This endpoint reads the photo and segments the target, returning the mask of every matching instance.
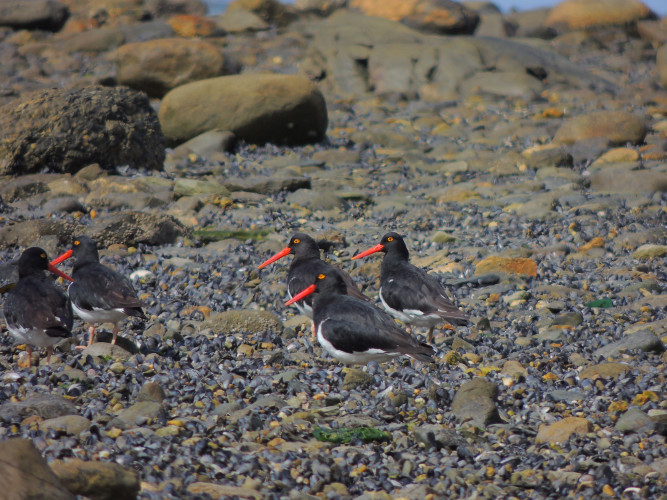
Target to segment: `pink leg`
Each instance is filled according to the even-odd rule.
[[[89,341],[88,346],[90,347],[94,343],[95,333],[95,326],[92,324],[90,324],[89,329]]]
[[[50,361],[52,354],[53,356],[54,349],[54,345],[53,347],[52,345],[47,347],[47,359],[46,364],[49,365],[50,365]]]
[[[85,349],[85,348],[90,346],[93,344],[95,332],[95,328],[93,324],[89,324],[89,339],[87,347],[86,345],[75,346],[75,349]]]
[[[111,344],[115,345],[116,343],[117,337],[119,330],[119,328],[117,323],[115,323],[114,326],[113,332],[113,336]]]

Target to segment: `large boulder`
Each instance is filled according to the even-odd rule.
[[[233,0],[227,6],[227,12],[246,11],[256,14],[263,20],[268,23],[280,26],[284,26],[298,18],[297,10],[290,5],[287,5],[276,0]]]
[[[11,102],[0,108],[0,175],[17,175],[42,171],[46,169],[53,172],[74,173],[85,166],[95,163],[108,170],[123,165],[139,168],[161,169],[165,156],[164,140],[156,114],[145,95],[131,89],[93,86],[82,89],[50,89],[32,93],[16,102]]]
[[[159,112],[162,128],[169,143],[178,144],[212,129],[221,129],[233,132],[237,138],[253,143],[299,144],[317,142],[324,138],[328,122],[325,100],[315,84],[302,76],[269,74],[245,74],[214,78],[190,83],[174,89],[164,97]]]
[[[70,492],[96,500],[135,500],[140,489],[139,473],[130,468],[111,462],[87,461],[76,459],[66,461],[58,460],[51,463],[51,468]]]
[[[93,239],[102,247],[106,247],[112,244],[121,244],[135,246],[140,243],[151,245],[161,245],[175,242],[180,237],[188,236],[192,230],[187,228],[172,216],[163,214],[155,214],[132,211],[122,211],[124,212],[98,217],[85,229],[85,234]]]
[[[623,145],[627,143],[638,144],[642,143],[647,133],[647,129],[644,118],[627,111],[598,111],[575,116],[564,121],[555,136],[553,142],[557,144],[569,144],[588,139],[603,138],[613,145]]]
[[[663,87],[667,89],[667,42],[658,49],[656,56],[656,65],[658,74],[658,78],[660,83]]]
[[[633,24],[642,19],[649,19],[657,17],[643,2],[636,0],[566,0],[555,6],[550,12],[545,21],[546,26],[564,30],[593,29],[608,26]]]
[[[117,79],[119,83],[146,92],[149,96],[160,97],[173,88],[190,82],[219,76],[223,70],[223,57],[219,49],[207,42],[200,40],[192,40],[176,38],[168,38],[127,44],[120,47],[116,52],[118,67]]]
[[[400,22],[417,30],[441,34],[473,34],[479,22],[479,15],[474,11],[456,2],[449,0],[351,0],[350,6],[358,9],[366,15],[378,17]]]
[[[69,16],[69,11],[66,5],[56,0],[3,0],[0,4],[0,26],[7,26],[17,30],[25,29],[32,30],[37,30],[58,31],[63,27]]]
[[[30,439],[12,438],[0,441],[0,475],[2,487],[3,499],[8,500],[21,500],[25,499],[40,500],[74,500],[74,496],[63,486],[34,445]]]
[[[501,97],[537,97],[548,85],[566,83],[575,87],[597,89],[601,91],[616,92],[616,85],[571,62],[563,56],[543,45],[517,40],[468,36],[446,37],[422,34],[397,22],[341,10],[312,27],[313,40],[307,57],[300,66],[302,72],[311,78],[321,80],[320,85],[323,90],[336,96],[355,98],[370,94],[394,94],[405,97],[437,101],[457,99],[463,94],[478,93]]]

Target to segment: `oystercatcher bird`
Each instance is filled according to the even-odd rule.
[[[385,361],[401,355],[406,355],[423,362],[433,362],[434,349],[427,344],[418,341],[398,326],[390,316],[370,303],[348,295],[348,288],[342,274],[334,268],[324,273],[319,273],[312,284],[285,303],[289,305],[313,294],[313,322],[319,343],[335,358],[346,364],[365,363],[372,361]]]
[[[27,344],[28,364],[30,368],[33,346],[40,348],[47,347],[47,365],[53,353],[54,345],[64,338],[70,337],[73,323],[73,315],[70,301],[66,294],[55,286],[43,271],[47,270],[70,281],[73,279],[50,264],[46,252],[39,247],[30,247],[23,252],[18,262],[19,280],[15,287],[9,292],[4,305],[3,314],[9,331],[17,341]]]
[[[429,327],[426,340],[433,343],[433,331],[435,326],[443,320],[453,325],[461,326],[467,324],[469,316],[454,305],[447,296],[444,286],[434,277],[409,262],[409,252],[402,237],[397,232],[389,232],[383,236],[379,244],[353,257],[357,259],[379,252],[384,252],[381,268],[379,296],[384,307],[389,314],[407,324],[409,332],[412,333],[411,325]]]
[[[96,242],[87,236],[76,237],[71,249],[52,261],[53,266],[73,256],[77,259],[72,270],[74,281],[68,288],[68,293],[71,300],[73,309],[77,316],[89,324],[89,339],[88,346],[93,344],[95,336],[95,323],[114,323],[112,344],[116,343],[119,328],[118,323],[125,318],[131,316],[146,320],[147,318],[142,309],[143,305],[139,299],[130,280],[116,271],[109,268],[100,263]]]
[[[301,233],[296,233],[291,238],[287,246],[257,267],[261,269],[274,262],[290,254],[295,255],[288,269],[288,279],[287,288],[289,297],[292,298],[313,283],[314,278],[321,273],[327,273],[333,269],[338,271],[346,284],[348,295],[367,302],[369,298],[362,294],[350,276],[345,272],[322,260],[320,256],[320,250],[315,240],[307,234]],[[302,314],[312,318],[312,297],[308,297],[293,303]]]

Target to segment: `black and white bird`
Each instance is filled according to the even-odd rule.
[[[18,263],[19,281],[8,294],[4,304],[3,313],[8,330],[18,342],[27,344],[28,366],[31,365],[32,347],[47,348],[47,364],[49,364],[55,344],[72,335],[73,315],[70,301],[66,294],[54,285],[53,281],[43,273],[47,270],[70,281],[73,279],[51,265],[45,251],[37,247],[30,247],[23,252]]]
[[[313,294],[313,322],[317,338],[322,347],[335,358],[346,364],[365,363],[372,361],[386,361],[402,355],[406,355],[423,362],[433,362],[434,348],[417,340],[405,331],[386,313],[370,303],[348,295],[347,286],[343,277],[337,270],[332,269],[327,272],[318,274],[310,285],[285,303],[288,305]]]
[[[412,326],[428,327],[427,342],[433,342],[433,330],[438,323],[445,321],[453,325],[460,326],[467,324],[469,316],[455,306],[447,296],[446,289],[437,279],[409,262],[409,252],[402,237],[395,232],[389,232],[383,236],[379,244],[353,257],[357,259],[379,252],[384,252],[381,268],[379,297],[386,311],[394,317],[407,324],[410,332],[412,332]]]
[[[322,273],[326,273],[333,269],[339,271],[346,285],[348,294],[360,300],[369,301],[367,297],[361,293],[351,277],[346,273],[321,259],[319,247],[314,239],[305,233],[295,233],[291,238],[287,246],[261,264],[257,269],[261,269],[290,254],[295,255],[289,267],[287,278],[287,289],[289,297],[292,298],[314,282],[315,277]],[[294,303],[300,313],[312,318],[312,297],[309,296]]]
[[[89,346],[93,344],[95,336],[95,323],[110,323],[114,324],[113,331],[112,345],[116,343],[119,328],[117,323],[129,316],[147,319],[142,309],[143,305],[138,296],[130,280],[116,271],[100,263],[97,246],[94,240],[85,236],[75,238],[72,248],[54,260],[52,264],[57,264],[73,256],[77,258],[71,271],[74,282],[69,285],[68,292],[74,312],[81,319],[89,324]]]

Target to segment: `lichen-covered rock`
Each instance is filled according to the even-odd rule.
[[[156,114],[145,95],[131,89],[93,86],[82,89],[51,89],[28,94],[17,102],[11,102],[0,108],[0,175],[16,175],[45,171],[74,173],[85,166],[95,163],[106,169],[127,165],[138,168],[161,169],[165,155],[164,140]]]
[[[145,243],[151,245],[160,245],[174,242],[179,238],[190,234],[191,230],[173,217],[168,215],[128,211],[102,216],[95,219],[91,225],[86,228],[85,233],[96,241],[101,248],[113,244],[122,244],[135,246],[140,243]]]
[[[212,333],[219,335],[224,335],[232,333],[241,332],[261,333],[264,332],[281,332],[283,329],[282,321],[273,313],[268,311],[246,310],[230,310],[220,313],[214,313],[207,319],[200,324],[199,330],[211,329]]]
[[[106,462],[86,461],[75,459],[63,461],[59,460],[51,463],[51,468],[58,477],[63,485],[72,493],[84,496],[93,500],[135,500],[140,489],[139,474],[130,468],[124,467],[116,463]]]

